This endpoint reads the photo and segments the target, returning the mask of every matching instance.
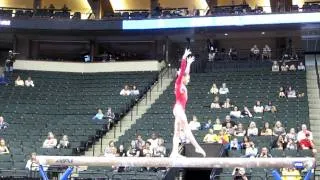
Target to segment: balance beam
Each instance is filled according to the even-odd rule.
[[[299,164],[305,167],[310,168],[314,167],[315,163],[315,158],[198,158],[190,157],[186,158],[182,157],[178,158],[172,158],[166,157],[162,158],[150,157],[106,157],[72,156],[37,156],[40,162],[45,165],[66,166],[100,166],[109,167],[114,166],[137,167],[169,167],[192,168],[232,168],[236,167],[253,168],[285,168],[294,167]]]

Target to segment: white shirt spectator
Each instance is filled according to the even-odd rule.
[[[24,82],[20,77],[19,75],[15,81],[15,86],[24,86]]]
[[[252,121],[252,123],[251,121],[247,130],[247,136],[257,136],[258,134],[258,128],[256,127],[256,123]]]
[[[287,97],[290,98],[296,98],[296,91],[290,87],[288,88]]]
[[[294,64],[292,64],[291,66],[290,64],[289,71],[296,71],[296,68]]]
[[[197,117],[195,116],[193,116],[193,120],[191,122],[190,120],[189,126],[191,130],[199,130],[201,126],[201,124],[197,121]]]
[[[40,161],[38,158],[37,160],[36,153],[32,153],[31,156],[31,157],[27,162],[25,168],[30,171],[39,171],[39,165],[42,165],[45,172],[46,171],[48,170],[48,165],[45,165],[43,161]]]
[[[131,92],[128,86],[127,85],[124,87],[125,88],[120,91],[120,95],[124,96],[128,96],[131,95]]]
[[[55,148],[57,145],[57,139],[55,139],[53,134],[54,133],[50,132],[49,131],[47,139],[43,142],[43,144],[42,148]]]
[[[302,130],[298,132],[297,137],[298,142],[304,139],[306,139],[306,134],[310,134],[309,135],[308,139],[313,140],[313,136],[311,131],[307,130],[307,126],[304,124],[302,124],[301,128]]]
[[[25,86],[28,87],[34,87],[35,86],[33,80],[32,81],[31,77],[28,77],[27,81],[26,79],[25,82]]]
[[[305,67],[302,62],[300,62],[297,69],[300,71],[305,71]]]
[[[225,86],[221,87],[219,90],[219,94],[223,94],[221,95],[225,94],[228,94],[229,93],[229,89]],[[224,85],[226,84],[224,83],[223,83]]]
[[[238,107],[234,107],[234,110],[230,112],[230,116],[232,117],[239,118],[241,117],[241,112],[242,111],[238,110]]]
[[[137,86],[133,86],[133,89],[131,91],[131,95],[139,95],[139,90],[135,87]]]
[[[279,72],[279,66],[277,62],[278,61],[274,61],[272,67],[272,72]]]
[[[263,108],[264,110],[263,106],[259,106],[255,105],[254,108],[253,108],[255,113],[263,113]]]

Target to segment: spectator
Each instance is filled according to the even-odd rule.
[[[213,126],[213,130],[216,131],[220,131],[222,129],[222,125],[219,118],[216,118],[215,124]]]
[[[136,141],[135,142],[136,148],[140,150],[140,151],[143,150],[144,145],[145,147],[145,142],[142,137],[141,135],[137,135]]]
[[[284,61],[281,66],[281,71],[283,72],[287,72],[289,68],[288,65],[284,64],[286,63]]]
[[[212,128],[213,125],[211,120],[210,118],[204,126],[203,129],[207,130],[211,128]]]
[[[241,117],[250,117],[250,118],[254,116],[252,114],[246,105],[245,107],[244,105],[244,108],[242,112],[241,113]]]
[[[105,148],[104,152],[104,156],[107,157],[113,157],[117,156],[117,149],[114,144],[114,141],[112,140],[110,140],[107,147]]]
[[[272,72],[279,72],[279,66],[277,61],[273,61],[272,70]]]
[[[140,155],[140,151],[138,147],[137,149],[136,142],[137,141],[133,140],[131,142],[131,146],[129,148],[127,152],[127,156],[130,157],[139,157]]]
[[[279,98],[285,98],[286,97],[286,93],[285,92],[284,87],[280,87],[279,92]]]
[[[218,51],[216,51],[218,50],[213,48],[215,47],[211,46],[208,54],[208,58],[210,62],[214,61],[216,55]]]
[[[210,93],[216,95],[219,93],[219,89],[217,87],[215,83],[213,83],[211,89],[210,88]]]
[[[117,156],[122,157],[126,157],[126,150],[124,148],[123,144],[121,144],[118,149],[117,152]]]
[[[303,63],[304,62],[300,62],[297,68],[299,72],[300,71],[305,71],[305,67]]]
[[[154,149],[154,157],[165,157],[166,155],[166,147],[164,145],[164,141],[161,137],[158,142],[158,145],[156,149]]]
[[[151,144],[148,140],[145,144],[145,145],[142,152],[143,157],[152,157],[153,155],[153,151],[151,147]]]
[[[286,141],[288,141],[286,147],[286,149],[291,150],[297,150],[297,144],[298,143],[294,142],[294,140],[290,138]]]
[[[313,136],[311,131],[308,130],[306,124],[302,124],[301,127],[301,131],[298,132],[297,137],[297,141],[302,141],[300,140],[305,139],[307,133],[308,135],[309,133],[309,139],[313,140]]]
[[[194,115],[193,114],[193,119],[194,120],[190,121],[189,126],[191,130],[199,130],[201,126],[201,125],[198,121],[197,117]]]
[[[259,60],[260,55],[260,51],[258,47],[256,46],[258,45],[254,45],[251,49],[250,51],[250,55],[253,61],[254,60]]]
[[[257,136],[258,134],[258,128],[256,127],[256,123],[252,121],[251,121],[247,130],[247,136]]]
[[[25,80],[25,86],[28,87],[34,87],[35,86],[33,81],[30,76],[29,76],[27,80]]]
[[[203,142],[208,143],[214,143],[215,141],[215,136],[217,136],[213,133],[213,129],[209,129],[207,134],[205,136],[203,140]]]
[[[224,108],[229,108],[234,106],[230,103],[230,99],[228,97],[222,106]]]
[[[259,154],[258,153],[256,157],[261,158],[271,158],[272,157],[271,153],[270,155],[267,147],[263,147],[262,146],[261,151]]]
[[[300,149],[304,150],[309,149],[313,150],[313,152],[316,152],[315,145],[313,141],[313,140],[310,139],[310,137],[309,133],[307,133],[304,139],[303,139],[299,141],[299,145]]]
[[[284,180],[300,180],[302,179],[300,173],[297,169],[293,168],[283,168],[281,171],[282,175],[281,179]]]
[[[251,141],[252,142],[248,136],[244,136],[242,141],[241,144],[241,148],[244,149],[245,149],[250,146]]]
[[[233,136],[233,135],[235,131],[234,127],[232,126],[230,122],[228,122],[227,124],[226,122],[226,127],[225,128],[226,132],[229,136]]]
[[[60,140],[58,146],[57,144],[57,148],[63,148],[67,149],[70,148],[70,143],[68,139],[68,136],[67,135],[63,135],[62,139]]]
[[[276,122],[273,129],[273,135],[276,136],[285,135],[286,133],[284,127],[282,127],[282,123],[280,121],[276,121]]]
[[[4,139],[2,137],[0,140],[0,155],[7,154],[11,153],[10,152],[7,146],[6,147],[6,143]]]
[[[241,148],[240,143],[239,143],[237,138],[235,136],[230,142],[230,150],[240,150]]]
[[[229,89],[227,88],[226,83],[223,83],[221,88],[219,90],[219,94],[220,94],[224,95],[229,93]]]
[[[296,98],[297,96],[296,97],[296,92],[290,85],[287,92],[287,97],[290,98]]]
[[[216,135],[214,135],[214,142],[221,143],[219,144],[224,144],[224,145],[229,143],[229,136],[224,132],[226,131],[222,130],[218,132],[220,133]]]
[[[34,152],[30,154],[32,155],[31,156],[30,158],[27,162],[25,168],[30,171],[38,171],[39,169],[40,162],[37,158],[36,156],[37,156],[35,152]]]
[[[91,119],[94,120],[102,120],[104,117],[104,115],[101,109],[99,107],[97,114]]]
[[[246,132],[245,128],[243,127],[242,123],[239,123],[235,129],[234,136],[239,136],[237,137],[241,136],[239,137],[245,136]]]
[[[234,127],[235,127],[236,124],[235,121],[232,121],[230,115],[227,115],[224,122],[222,124],[223,127],[226,127],[227,123],[231,123],[231,126]]]
[[[237,60],[238,58],[238,54],[237,50],[233,47],[232,46],[229,50],[228,55],[229,59],[232,60]]]
[[[243,168],[235,168],[232,173],[233,179],[236,180],[248,180],[245,169]]]
[[[19,75],[15,81],[15,86],[24,86],[24,82]]]
[[[47,138],[43,143],[42,149],[43,148],[55,148],[57,145],[57,139],[55,139],[54,134],[51,132],[49,132]]]
[[[289,67],[289,71],[296,71],[296,68],[294,64],[291,64]]]
[[[230,117],[233,118],[240,118],[241,116],[241,111],[237,108],[239,107],[235,106],[233,111],[230,112]]]
[[[253,108],[255,114],[256,113],[257,114],[258,113],[259,114],[264,112],[264,107],[262,106],[260,101],[256,101],[256,103]]]
[[[153,149],[157,148],[159,141],[158,143],[159,139],[156,133],[152,133],[151,138],[146,141],[150,142],[150,146],[151,150],[155,150]]]
[[[139,95],[140,94],[138,89],[137,89],[135,85],[134,84],[130,93],[132,95]]]
[[[217,96],[215,96],[213,101],[210,106],[211,109],[220,109],[221,108],[219,100],[219,97]]]
[[[271,148],[273,149],[277,149],[282,150],[286,149],[286,146],[287,144],[284,139],[282,135],[279,135],[277,139],[275,140],[274,141],[272,144]]]
[[[257,156],[258,152],[258,149],[256,148],[254,143],[252,142],[250,142],[248,147],[246,147],[245,152],[245,157],[253,157]]]
[[[120,91],[120,95],[124,96],[128,96],[132,93],[131,92],[128,85],[126,85],[123,87],[125,88]]]
[[[264,110],[264,112],[270,112],[275,113],[277,110],[276,105],[275,107],[272,103],[272,101],[269,101],[267,105],[265,105]]]
[[[289,132],[289,133],[286,134],[286,138],[284,139],[288,140],[291,139],[295,142],[297,142],[297,135],[294,128],[291,128]]]
[[[273,135],[273,132],[269,125],[269,122],[265,122],[264,125],[265,126],[261,129],[260,134],[262,136],[269,136]]]
[[[10,126],[9,125],[6,121],[5,123],[3,116],[0,116],[0,130],[5,129],[6,129]]]
[[[110,129],[111,127],[114,123],[115,119],[115,115],[112,111],[111,107],[109,107],[108,106],[107,111],[103,117],[101,118],[106,117],[107,123],[107,129]],[[100,113],[98,116],[101,117]]]
[[[271,48],[266,44],[262,51],[262,60],[267,59],[267,60],[271,60]]]

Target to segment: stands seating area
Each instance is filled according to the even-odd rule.
[[[0,138],[4,138],[10,151],[10,155],[0,155],[0,162],[1,166],[0,177],[5,170],[24,170],[25,166],[31,152],[35,152],[42,155],[76,155],[83,154],[83,151],[106,131],[105,122],[97,120],[91,120],[96,113],[98,108],[102,108],[104,112],[108,107],[112,107],[113,111],[120,117],[130,110],[130,109],[142,95],[146,92],[157,79],[157,72],[106,73],[83,74],[75,73],[46,72],[30,71],[15,71],[10,78],[12,83],[7,86],[0,86],[0,111],[6,122],[9,123],[9,128],[0,131]],[[42,144],[51,130],[58,141],[64,135],[68,135],[71,146],[71,149],[42,149]],[[118,94],[125,84],[135,84],[140,91],[141,96],[131,96],[123,97]],[[14,80],[19,74],[23,80],[31,76],[35,83],[35,87],[18,87],[14,86]],[[9,175],[13,176],[16,174],[10,171]]]

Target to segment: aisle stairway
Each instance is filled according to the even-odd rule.
[[[131,128],[132,125],[136,123],[136,120],[140,118],[169,86],[173,80],[173,76],[172,75],[175,71],[172,69],[165,69],[164,71],[159,74],[159,78],[158,82],[155,83],[151,89],[151,91],[148,91],[141,100],[141,101],[134,106],[131,111],[130,111],[122,118],[118,124],[95,144],[85,153],[85,156],[98,156],[102,155],[105,148],[111,140],[116,141],[117,141],[120,136],[124,135],[127,130]]]

